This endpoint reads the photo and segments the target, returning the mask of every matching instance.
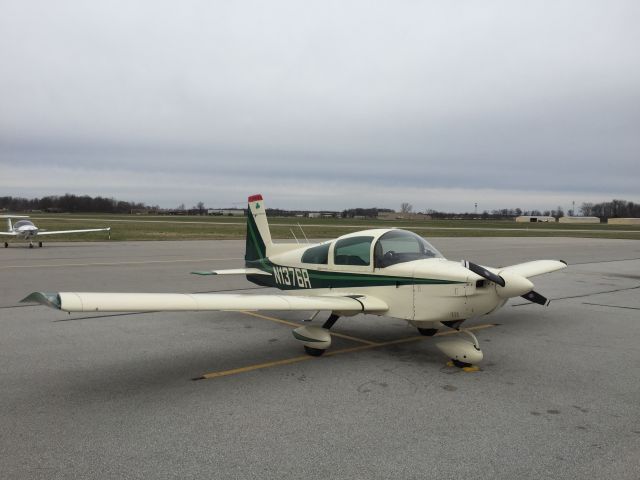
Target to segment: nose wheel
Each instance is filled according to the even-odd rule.
[[[459,331],[469,336],[472,341],[461,339],[459,338],[436,343],[437,348],[450,359],[452,365],[464,369],[474,368],[474,364],[479,363],[483,358],[483,353],[480,348],[479,343],[475,335],[467,329],[460,329]]]

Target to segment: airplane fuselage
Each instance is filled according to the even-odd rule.
[[[255,266],[272,275],[247,275],[248,280],[260,285],[277,288],[293,295],[309,295],[372,296],[384,301],[390,307],[385,315],[406,320],[418,326],[428,327],[430,323],[445,322],[455,322],[490,313],[504,304],[506,300],[497,295],[495,285],[465,268],[461,264],[438,257],[405,262],[380,268],[373,266],[345,266],[335,265],[330,256],[326,265],[309,265],[300,261],[305,251],[314,245],[309,245],[264,259]]]
[[[33,225],[29,226],[25,226],[17,228],[14,228],[14,233],[15,231],[17,237],[26,240],[30,240],[36,237],[38,233],[38,228]]]

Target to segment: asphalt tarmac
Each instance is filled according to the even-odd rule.
[[[416,331],[403,322],[385,317],[361,316],[340,319],[332,331],[353,338],[335,337],[330,356],[307,358],[290,330],[306,316],[300,313],[260,312],[260,316],[237,312],[116,314],[68,314],[41,306],[20,304],[19,300],[34,290],[178,292],[237,291],[268,293],[240,278],[194,276],[189,271],[243,266],[244,241],[52,243],[31,250],[18,243],[0,251],[0,477],[12,479],[91,478],[312,478],[387,479],[640,478],[640,241],[563,238],[437,238],[432,241],[449,259],[464,259],[495,266],[546,258],[567,260],[569,269],[532,279],[538,291],[553,300],[548,308],[513,299],[499,312],[466,322],[474,327],[485,356],[480,372],[465,372],[450,366],[434,345],[437,338],[416,337]]]

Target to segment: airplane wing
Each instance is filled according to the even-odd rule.
[[[142,293],[110,293],[64,292],[49,293],[45,292],[34,292],[20,301],[25,303],[36,302],[57,309],[69,312],[137,312],[160,311],[207,311],[286,310],[295,311],[324,310],[354,313],[383,313],[389,309],[386,303],[374,297],[357,295],[349,296],[309,296],[287,295],[215,294]]]
[[[500,269],[500,272],[508,272],[527,278],[563,269],[567,267],[567,263],[561,260],[536,260],[510,266]]]
[[[18,235],[14,232],[6,232],[0,231],[0,235],[11,236],[15,236]]]
[[[111,226],[106,228],[89,229],[73,230],[54,231],[40,230],[38,232],[38,236],[49,235],[63,234],[76,233],[93,232],[104,231],[111,231]]]

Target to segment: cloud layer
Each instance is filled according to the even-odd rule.
[[[502,207],[544,208],[620,197],[637,201],[640,166],[640,60],[638,56],[640,9],[637,2],[558,1],[554,2],[343,2],[69,2],[4,2],[0,19],[0,105],[0,194],[30,196],[70,192],[106,195],[168,206],[187,204],[228,205],[261,190],[273,206],[333,209],[354,206],[398,207],[405,200],[419,207],[470,211],[477,200],[481,210]]]

